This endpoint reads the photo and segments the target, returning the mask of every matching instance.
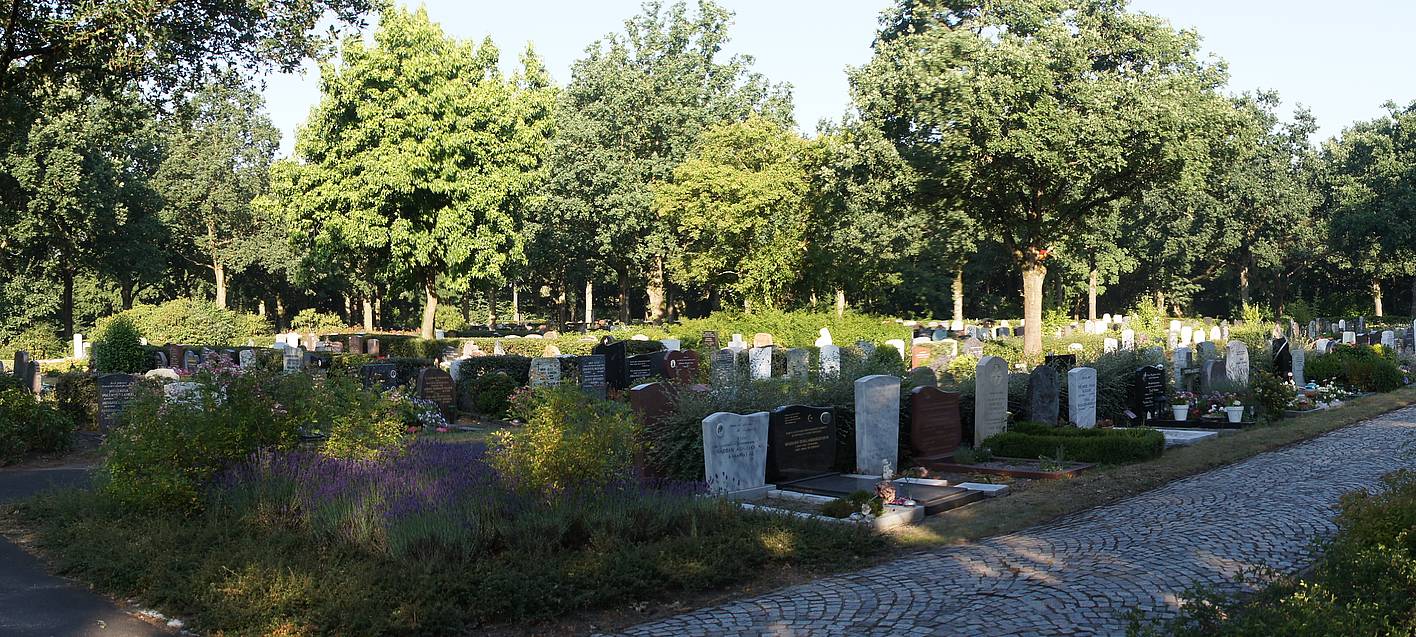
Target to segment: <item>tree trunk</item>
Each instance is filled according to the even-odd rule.
[[[1411,306],[1411,313],[1413,317],[1416,317],[1416,277],[1413,277],[1411,284],[1411,291],[1412,295]]]
[[[952,286],[953,306],[953,321],[957,322],[961,324],[964,322],[964,269],[962,265],[956,270],[954,282]]]
[[[1025,329],[1024,356],[1035,357],[1042,355],[1042,315],[1043,287],[1047,270],[1038,256],[1036,249],[1030,248],[1025,253],[1021,266],[1023,282],[1023,296]]]
[[[432,339],[435,335],[435,317],[438,301],[434,281],[431,279],[425,283],[425,304],[421,323],[420,336],[424,339]]]
[[[489,283],[487,296],[488,298],[488,322],[489,328],[495,330],[499,319],[498,312],[497,286]]]
[[[225,269],[223,264],[217,261],[213,261],[212,265],[215,281],[216,290],[215,299],[215,304],[219,307],[225,309],[227,306],[227,282]]]
[[[1249,275],[1250,269],[1246,259],[1240,270],[1239,275],[1240,295],[1242,306],[1248,306],[1250,302],[1250,282]]]
[[[275,318],[274,323],[278,331],[283,331],[286,325],[285,316],[286,318],[286,313],[284,301],[281,295],[277,294],[276,297]]]
[[[374,328],[374,323],[375,309],[372,294],[368,294],[362,299],[363,315],[363,330],[366,332],[373,332]]]
[[[584,294],[584,302],[585,306],[584,311],[585,322],[588,330],[593,328],[589,327],[594,323],[594,314],[593,305],[594,301],[593,280],[587,277]]]
[[[521,315],[519,307],[519,286],[516,284],[512,284],[512,300],[513,322],[519,324],[521,323]]]
[[[835,294],[835,309],[837,318],[839,319],[843,318],[847,303],[846,294],[844,288],[837,288]]]
[[[120,300],[122,310],[128,310],[132,309],[136,290],[136,283],[129,279],[125,278],[120,284]]]
[[[666,313],[665,306],[666,297],[664,265],[662,256],[656,256],[650,270],[646,291],[648,298],[647,317],[649,321],[657,323],[662,321]]]
[[[568,318],[566,283],[564,276],[561,276],[557,285],[556,308],[556,326],[564,326]]]
[[[469,285],[469,289],[461,295],[460,304],[460,311],[463,321],[469,323],[471,322],[470,300],[471,296],[471,290]]]
[[[628,324],[630,320],[630,304],[629,291],[630,283],[627,269],[622,269],[618,272],[619,312],[619,322],[622,324]]]
[[[72,339],[75,332],[74,319],[74,275],[71,269],[64,267],[61,271],[62,290],[61,295],[61,321],[63,326],[65,339]]]
[[[1371,290],[1373,295],[1375,316],[1379,317],[1383,317],[1383,296],[1379,280],[1373,279],[1371,283]]]
[[[1088,292],[1088,319],[1095,321],[1097,318],[1097,300],[1098,278],[1098,269],[1093,265],[1090,270]]]

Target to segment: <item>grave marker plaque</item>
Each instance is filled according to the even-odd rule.
[[[1054,354],[1049,354],[1045,356],[1045,365],[1056,369],[1059,374],[1063,374],[1076,366],[1077,362],[1077,358],[1075,354],[1064,354],[1060,355]]]
[[[662,418],[673,412],[673,398],[670,387],[664,383],[655,382],[637,385],[630,389],[630,404],[633,411],[638,415],[643,426],[647,429],[657,425]]]
[[[1227,344],[1227,353],[1225,361],[1226,369],[1226,376],[1232,381],[1242,385],[1248,385],[1250,363],[1248,346],[1243,342],[1236,339]]]
[[[1050,366],[1045,365],[1034,368],[1029,375],[1028,385],[1029,407],[1030,405],[1029,418],[1034,421],[1051,425],[1056,425],[1060,407],[1060,395],[1058,374],[1056,369]]]
[[[302,349],[298,347],[286,347],[283,351],[283,370],[287,373],[292,373],[300,371],[303,366],[304,360],[304,353]],[[189,355],[193,353],[188,352]]]
[[[1291,372],[1293,381],[1296,386],[1301,387],[1306,386],[1305,365],[1306,351],[1301,347],[1291,349],[1290,360]]]
[[[971,337],[966,339],[962,345],[964,353],[975,358],[983,358],[983,342],[974,337]]]
[[[561,382],[561,366],[559,358],[545,357],[531,358],[529,369],[529,384],[533,387],[539,387],[558,386]]]
[[[700,357],[694,350],[675,350],[667,353],[664,359],[663,376],[676,384],[691,384],[697,381]]]
[[[715,331],[704,331],[702,335],[701,344],[701,349],[708,351],[717,351],[720,347],[719,334]]]
[[[715,386],[726,387],[734,385],[737,379],[737,350],[732,348],[723,348],[714,352],[712,360],[712,381]]]
[[[1091,428],[1096,426],[1097,382],[1096,368],[1088,367],[1075,367],[1067,372],[1069,420],[1079,428]]]
[[[942,391],[936,387],[923,386],[914,388],[911,392],[910,409],[910,446],[916,460],[938,460],[951,457],[961,443],[960,394]]]
[[[122,412],[134,397],[137,385],[140,377],[128,374],[116,373],[106,373],[97,375],[96,381],[98,396],[98,423],[101,431],[105,432],[119,423]]]
[[[755,347],[749,350],[749,365],[750,375],[753,380],[759,380],[770,379],[772,376],[772,346],[765,347]]]
[[[1272,341],[1271,345],[1274,367],[1276,373],[1280,380],[1289,380],[1293,371],[1293,355],[1288,338],[1277,338]]]
[[[732,498],[757,499],[766,493],[765,481],[768,446],[769,414],[765,412],[743,415],[719,412],[704,419],[702,423],[705,475],[708,489],[711,494]]]
[[[900,408],[900,378],[892,375],[869,375],[856,380],[854,384],[855,394],[855,423],[856,467],[857,473],[868,475],[881,473],[884,462],[889,462],[891,467],[898,468],[898,447]]]
[[[622,342],[617,342],[607,335],[601,343],[592,349],[592,354],[600,355],[604,357],[607,381],[609,386],[622,390],[628,388],[626,345]]]
[[[164,347],[168,362],[174,369],[185,364],[185,348],[179,345],[169,344]]]
[[[798,480],[817,476],[831,472],[835,462],[837,433],[833,409],[828,407],[797,406],[782,406],[770,412],[770,426],[768,430],[767,480],[775,483]]]
[[[448,373],[436,367],[425,367],[419,370],[416,382],[416,392],[419,397],[436,403],[446,419],[450,421],[455,418],[456,395],[454,382]]]
[[[809,353],[806,349],[798,348],[794,348],[786,350],[786,370],[788,378],[799,382],[804,382],[808,380],[809,376]]]
[[[654,376],[657,370],[661,369],[660,358],[652,354],[643,354],[628,357],[625,362],[626,376],[626,383],[631,386],[640,384],[645,380]]]
[[[360,368],[360,377],[365,389],[371,389],[379,391],[387,391],[401,384],[397,365],[393,363],[367,363]]]
[[[928,367],[932,356],[932,351],[930,347],[923,345],[916,345],[911,348],[911,368]]]
[[[578,374],[581,391],[588,395],[602,400],[607,398],[607,392],[608,386],[606,374],[606,361],[603,355],[593,354],[578,357]]]
[[[832,378],[839,377],[841,366],[841,351],[839,346],[831,345],[824,345],[819,348],[819,355],[820,373],[823,378]]]
[[[1134,374],[1131,397],[1131,409],[1135,419],[1139,424],[1144,425],[1148,419],[1153,417],[1166,407],[1164,371],[1159,366],[1145,366],[1137,369]]]

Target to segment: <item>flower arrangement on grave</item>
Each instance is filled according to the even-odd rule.
[[[1193,405],[1196,398],[1195,394],[1185,391],[1180,391],[1175,393],[1171,396],[1170,403],[1173,406],[1189,406]]]

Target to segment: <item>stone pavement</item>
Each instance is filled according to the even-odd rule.
[[[70,580],[50,575],[42,563],[7,540],[0,538],[0,634],[9,637],[33,637],[95,635],[118,637],[143,637],[173,634],[168,631],[135,618],[116,607],[109,600]],[[83,468],[0,470],[0,503],[19,500],[49,488],[83,486],[89,484],[89,471]]]
[[[1335,531],[1333,506],[1344,492],[1378,485],[1381,474],[1412,464],[1411,445],[1416,442],[1416,408],[1407,408],[1315,439],[1171,483],[1158,489],[1016,533],[899,559],[870,569],[787,588],[767,595],[689,613],[627,629],[625,635],[773,635],[936,635],[941,636],[1124,635],[1127,612],[1137,608],[1153,619],[1173,617],[1184,590],[1198,583],[1231,590],[1236,573],[1259,564],[1292,572],[1306,563],[1313,538]]]

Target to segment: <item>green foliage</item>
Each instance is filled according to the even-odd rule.
[[[24,351],[29,353],[32,359],[64,357],[69,354],[68,345],[59,338],[57,330],[52,324],[41,323],[32,326],[23,331],[7,344],[3,349],[6,353],[12,355],[17,351]]]
[[[151,358],[140,342],[141,337],[138,328],[130,316],[120,315],[108,321],[93,335],[93,359],[94,369],[99,372],[140,373],[149,369]]]
[[[1182,606],[1181,617],[1158,631],[1177,637],[1243,637],[1269,635],[1341,637],[1349,635],[1392,635],[1409,633],[1416,615],[1416,599],[1409,593],[1416,588],[1416,548],[1410,530],[1416,527],[1416,473],[1401,471],[1385,476],[1382,490],[1350,492],[1341,499],[1337,534],[1324,542],[1312,568],[1297,575],[1276,572],[1259,592],[1232,596],[1201,592]]]
[[[1067,457],[1082,462],[1117,464],[1147,460],[1159,457],[1164,449],[1164,436],[1158,431],[1143,429],[1114,430],[1110,429],[1081,429],[1069,427],[1053,427],[1036,423],[1016,423],[1010,430],[983,440],[983,445],[1001,457],[1035,458],[1061,452]]]
[[[18,388],[1,388],[0,393],[0,465],[19,461],[30,452],[59,452],[69,448],[75,423],[52,402],[37,400],[33,394]]]
[[[108,323],[121,317],[132,322],[149,342],[155,345],[174,344],[219,346],[224,345],[243,345],[247,339],[270,339],[273,329],[268,321],[262,317],[224,309],[209,301],[184,298],[179,298],[156,306],[138,305],[111,318]]]
[[[290,321],[291,330],[303,333],[312,333],[321,335],[338,333],[346,330],[343,319],[336,314],[320,312],[312,308],[306,308],[298,312]]]
[[[878,516],[882,514],[884,505],[880,498],[867,491],[860,490],[851,493],[843,497],[834,499],[821,505],[820,510],[823,515],[840,519],[847,518],[856,513],[861,513],[863,509],[869,510],[872,515]]]
[[[85,371],[73,370],[59,374],[54,380],[53,398],[58,408],[81,430],[96,430],[98,426],[97,416],[98,394],[96,376]]]
[[[1305,376],[1319,382],[1332,382],[1352,387],[1361,391],[1382,392],[1394,390],[1404,385],[1404,376],[1396,364],[1394,354],[1384,348],[1361,345],[1339,345],[1330,353],[1310,358],[1306,361]]]
[[[1283,411],[1291,401],[1296,391],[1293,387],[1273,374],[1266,371],[1254,370],[1251,374],[1248,388],[1249,392],[1259,407],[1260,417],[1267,421],[1273,421],[1283,418]]]
[[[397,401],[363,389],[357,379],[345,377],[331,377],[315,389],[312,396],[306,399],[304,419],[306,423],[317,423],[320,429],[327,437],[322,448],[323,453],[332,457],[370,460],[400,448],[405,438],[405,425],[402,411]]]
[[[471,407],[476,413],[494,417],[507,416],[510,405],[510,397],[518,389],[524,386],[524,381],[519,381],[504,372],[492,371],[461,382],[463,389],[462,395],[470,397]]]
[[[888,339],[902,339],[909,343],[911,330],[885,317],[848,312],[840,319],[833,313],[762,309],[751,313],[729,312],[716,312],[701,319],[686,319],[668,329],[670,334],[682,339],[686,347],[699,347],[703,331],[717,331],[721,345],[726,345],[733,333],[741,333],[749,343],[756,332],[772,333],[776,345],[784,347],[803,347],[813,345],[822,327],[829,328],[835,344],[844,347],[862,340],[882,345]]]
[[[630,478],[633,461],[638,445],[638,418],[626,404],[599,400],[586,395],[575,386],[559,386],[539,389],[535,393],[529,418],[522,428],[494,432],[489,446],[488,462],[516,488],[543,494],[573,488],[601,488],[614,482]]]

